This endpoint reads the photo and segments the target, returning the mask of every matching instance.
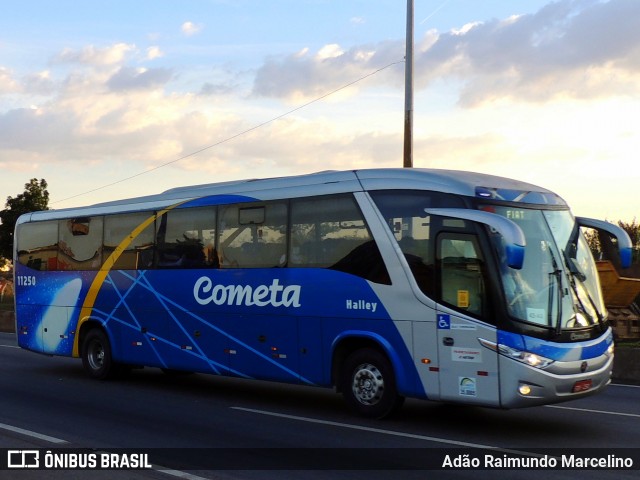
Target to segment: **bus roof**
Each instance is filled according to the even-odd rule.
[[[35,212],[21,217],[19,223],[28,221],[98,215],[120,212],[160,209],[181,202],[217,195],[221,196],[230,195],[259,200],[269,200],[361,191],[397,189],[426,190],[450,193],[464,196],[538,204],[566,205],[564,201],[553,192],[528,183],[501,177],[465,171],[430,169],[387,168],[339,171],[327,171],[295,176],[244,180],[180,187],[171,189],[159,194],[96,204],[92,206]]]

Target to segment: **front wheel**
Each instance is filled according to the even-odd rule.
[[[395,376],[391,365],[386,357],[377,350],[369,348],[358,350],[349,356],[344,364],[341,387],[346,403],[355,411],[363,416],[373,418],[383,418],[391,414],[402,405],[404,398],[398,394],[395,383]]]
[[[82,344],[81,354],[83,366],[89,375],[93,378],[102,380],[113,377],[116,372],[116,365],[113,361],[111,353],[111,347],[107,336],[102,330],[94,328],[88,332]]]

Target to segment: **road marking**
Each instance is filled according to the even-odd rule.
[[[466,447],[486,449],[500,449],[500,447],[486,445],[460,441],[409,433],[362,426],[311,418],[278,413],[241,407],[230,407],[232,409],[270,416],[318,424],[326,425],[355,430],[365,431],[387,435],[448,444],[462,447]]]
[[[640,388],[640,385],[621,384],[611,384],[608,386],[613,387],[621,387],[636,388]]]
[[[161,473],[183,479],[190,480],[211,480],[211,478],[207,478],[198,476],[185,472],[176,470],[166,469],[158,469],[154,471]],[[159,467],[162,468],[164,467]]]
[[[14,348],[18,349],[20,348],[19,346],[11,345],[0,345],[0,347],[9,348]]]
[[[481,444],[415,434],[405,432],[395,431],[344,423],[285,414],[241,407],[229,407],[235,410],[287,419],[337,427],[342,428],[369,432],[392,436],[408,438],[452,445],[462,447],[493,450],[501,452],[525,455],[532,457],[543,457],[544,455],[525,451],[505,448]]]
[[[636,414],[619,412],[614,412],[598,410],[581,408],[571,407],[552,405],[546,405],[543,407],[550,408],[579,411],[584,412],[604,414],[611,415],[623,416],[636,418],[640,418],[640,414]]]
[[[0,429],[9,431],[31,437],[46,441],[51,443],[58,444],[65,444],[69,443],[68,441],[36,432],[5,424],[0,423]]]

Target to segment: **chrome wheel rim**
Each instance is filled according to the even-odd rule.
[[[382,398],[385,386],[382,372],[374,365],[367,363],[357,367],[353,377],[352,390],[355,398],[363,405],[376,405]]]
[[[104,358],[105,354],[104,347],[98,342],[93,342],[90,347],[87,358],[90,365],[92,369],[97,370],[101,369],[104,363]]]

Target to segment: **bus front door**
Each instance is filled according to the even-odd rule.
[[[495,343],[496,335],[495,329],[451,313],[438,312],[437,320],[440,391],[440,400],[495,406],[499,406],[500,401],[499,390],[498,363],[497,354],[481,345],[477,339],[481,338]]]
[[[496,406],[500,403],[497,353],[481,345],[480,338],[495,344],[497,335],[496,328],[482,320],[489,312],[485,281],[485,263],[475,234],[443,232],[438,235],[438,246],[437,253],[439,284],[439,300],[444,305],[437,310],[437,328],[439,363],[440,395],[442,400]]]

